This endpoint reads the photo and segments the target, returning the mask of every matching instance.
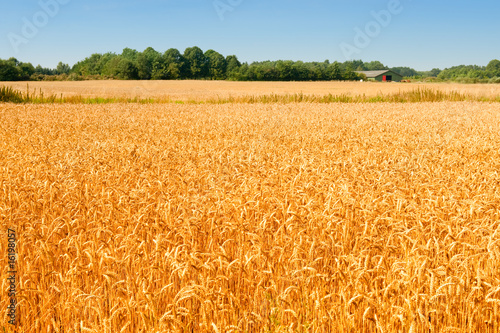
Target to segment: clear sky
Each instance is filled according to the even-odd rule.
[[[116,0],[2,0],[0,12],[0,59],[15,57],[22,61],[53,68],[60,60],[71,65],[95,53],[115,52],[120,53],[125,46],[141,51],[150,46],[161,52],[173,47],[183,52],[186,47],[199,46],[202,50],[213,49],[225,55],[234,54],[242,61],[252,62],[265,60],[344,61],[349,59],[378,60],[390,67],[407,66],[420,70],[449,67],[462,64],[486,65],[491,59],[500,59],[500,0],[307,0]]]

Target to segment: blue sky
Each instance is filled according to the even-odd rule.
[[[467,1],[463,0],[311,0],[307,1],[289,0],[92,0],[18,0],[2,2],[0,14],[0,58],[5,59],[13,56],[22,61],[54,68],[60,60],[71,65],[94,53],[114,52],[120,53],[125,46],[142,51],[149,46],[163,52],[172,47],[183,52],[185,48],[196,45],[204,50],[213,49],[225,55],[236,54],[241,61],[256,61],[285,59],[311,61],[361,59],[365,61],[379,60],[388,66],[409,66],[419,70],[429,70],[434,67],[443,68],[463,64],[486,65],[491,59],[500,59],[500,1],[496,0]],[[380,14],[379,21],[375,19],[373,12]]]

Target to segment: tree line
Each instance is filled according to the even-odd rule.
[[[224,56],[218,52],[211,49],[204,52],[197,46],[186,48],[183,53],[173,47],[162,54],[150,47],[141,52],[126,47],[120,55],[112,53],[95,54],[74,65],[70,72],[80,77],[98,77],[131,80],[165,80],[190,79],[252,81],[305,81],[328,80],[358,80],[364,77],[356,73],[354,64],[349,62],[344,63],[288,61],[270,61],[247,63],[241,63],[235,55]]]
[[[72,66],[60,62],[55,69],[44,68],[39,65],[35,67],[30,63],[23,63],[14,58],[0,61],[0,81],[39,80],[73,80],[96,79],[151,80],[166,80],[189,79],[250,81],[303,81],[358,80],[365,78],[358,71],[391,69],[407,78],[423,78],[430,77],[439,80],[449,80],[467,82],[500,82],[500,60],[493,60],[486,66],[457,66],[442,70],[436,68],[430,71],[424,72],[407,67],[388,67],[378,61],[364,62],[360,59],[343,62],[308,62],[284,60],[241,63],[235,55],[224,56],[215,50],[202,51],[198,46],[185,48],[183,53],[173,47],[162,54],[150,47],[141,52],[126,47],[121,54],[111,53],[93,54]]]

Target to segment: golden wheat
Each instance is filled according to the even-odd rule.
[[[500,106],[476,102],[408,104],[226,104],[222,105],[128,104],[84,105],[29,105],[0,104],[0,216],[2,231],[15,227],[18,235],[18,327],[14,328],[1,316],[0,327],[9,332],[138,332],[498,332],[500,293],[500,175]],[[7,237],[0,239],[0,262],[3,270],[0,309],[7,309],[6,263]]]
[[[26,92],[28,86],[31,93],[37,93],[41,90],[46,96],[67,97],[81,96],[87,98],[157,99],[162,100],[185,101],[193,101],[197,102],[214,99],[220,99],[239,98],[248,96],[287,95],[297,94],[323,96],[331,94],[336,96],[345,95],[350,96],[365,95],[371,97],[379,95],[389,95],[421,89],[439,90],[445,93],[455,92],[479,97],[494,98],[500,96],[500,84],[468,84],[446,83],[395,83],[359,82],[340,82],[336,81],[326,82],[243,82],[221,81],[195,81],[191,80],[173,81],[136,81],[102,80],[103,81],[21,82],[0,82],[0,86],[9,86],[21,91]]]

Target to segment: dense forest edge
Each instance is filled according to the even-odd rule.
[[[383,70],[389,69],[399,73],[407,80],[438,82],[451,81],[463,83],[500,83],[500,60],[491,60],[487,66],[467,65],[456,66],[442,70],[436,68],[429,71],[420,71],[407,67],[387,67],[379,61],[364,62],[360,60],[352,60],[344,62],[308,62],[285,60],[241,63],[235,55],[225,56],[211,49],[204,52],[197,46],[187,48],[183,53],[173,47],[162,54],[150,47],[141,52],[126,47],[121,54],[112,53],[94,54],[72,66],[60,62],[55,69],[45,68],[20,61],[15,58],[0,61],[0,81],[72,81],[109,79],[132,80],[178,80],[183,79],[249,81],[320,81],[343,80],[351,81],[365,79],[364,75],[355,71]]]

